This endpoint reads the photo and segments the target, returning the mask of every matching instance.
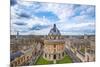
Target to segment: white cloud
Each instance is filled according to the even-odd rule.
[[[52,12],[57,15],[60,20],[64,20],[69,17],[73,15],[73,5],[67,5],[63,4],[51,3],[42,3],[40,8],[36,10],[36,12],[43,11],[48,11]]]
[[[47,25],[51,23],[46,19],[45,18],[43,19],[37,18],[39,17],[36,17],[32,18],[26,22],[28,23],[27,26],[31,28],[32,26],[37,24],[42,25]]]
[[[95,22],[93,17],[93,19],[89,19],[86,17],[90,17],[86,15],[91,15],[89,14],[93,13],[94,7],[92,6],[86,5],[75,7],[75,5],[71,5],[52,3],[44,3],[28,2],[20,2],[20,0],[18,0],[18,4],[12,7],[11,8],[11,32],[15,33],[14,32],[14,30],[18,30],[23,31],[26,29],[27,30],[28,28],[32,28],[33,26],[37,24],[42,25],[49,25],[49,27],[48,28],[35,31],[33,30],[22,33],[23,34],[47,34],[47,33],[50,29],[54,23],[56,23],[58,28],[61,30],[62,34],[66,34],[73,33],[71,32],[67,32],[72,30],[75,29],[76,29],[76,30],[88,27],[88,29],[91,28],[89,29],[94,29],[95,27]],[[40,18],[34,15],[35,12],[40,12],[43,11],[45,12],[46,11],[54,13],[59,19],[58,21],[50,22],[50,20],[45,18],[43,19],[44,18]],[[31,16],[31,18],[26,19],[21,17],[18,15],[17,14],[17,13],[20,14],[22,13],[23,12]],[[15,26],[15,24],[13,23],[18,22],[27,23],[27,25],[23,26]],[[80,13],[79,14],[78,16],[76,12]],[[78,32],[73,32],[75,34]]]
[[[86,23],[82,22],[80,23],[68,23],[70,24],[64,23],[58,24],[59,31],[60,29],[62,33],[63,32],[69,32],[70,30],[70,32],[74,30],[75,31],[83,31],[85,34],[84,30],[95,30],[95,22],[90,22]]]

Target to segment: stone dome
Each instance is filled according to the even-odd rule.
[[[50,31],[48,35],[49,37],[49,39],[59,39],[61,35],[61,34],[57,27],[56,28],[56,24],[54,24],[52,29]]]
[[[48,35],[61,35],[60,32],[56,26],[56,25],[55,23],[52,29],[51,29]]]

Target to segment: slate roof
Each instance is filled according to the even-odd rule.
[[[10,57],[11,61],[15,59],[17,57],[19,57],[24,54],[20,51],[18,51],[14,53],[10,53]]]

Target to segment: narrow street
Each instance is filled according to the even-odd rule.
[[[77,63],[75,62],[81,62],[81,61],[72,51],[67,49],[68,48],[65,48],[65,52],[72,58],[73,62]]]

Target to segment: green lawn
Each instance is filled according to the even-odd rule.
[[[56,62],[57,64],[68,63],[72,63],[72,59],[67,55],[65,54],[64,58],[60,60],[57,60]],[[44,57],[40,56],[35,65],[39,65],[48,64],[53,64],[53,61],[48,61],[42,58]]]
[[[66,63],[72,63],[72,59],[67,55],[65,55],[63,59],[57,61],[57,64]]]
[[[42,58],[44,57],[40,56],[41,57],[37,60],[36,65],[40,65],[47,64],[53,64],[53,61],[48,61]]]

